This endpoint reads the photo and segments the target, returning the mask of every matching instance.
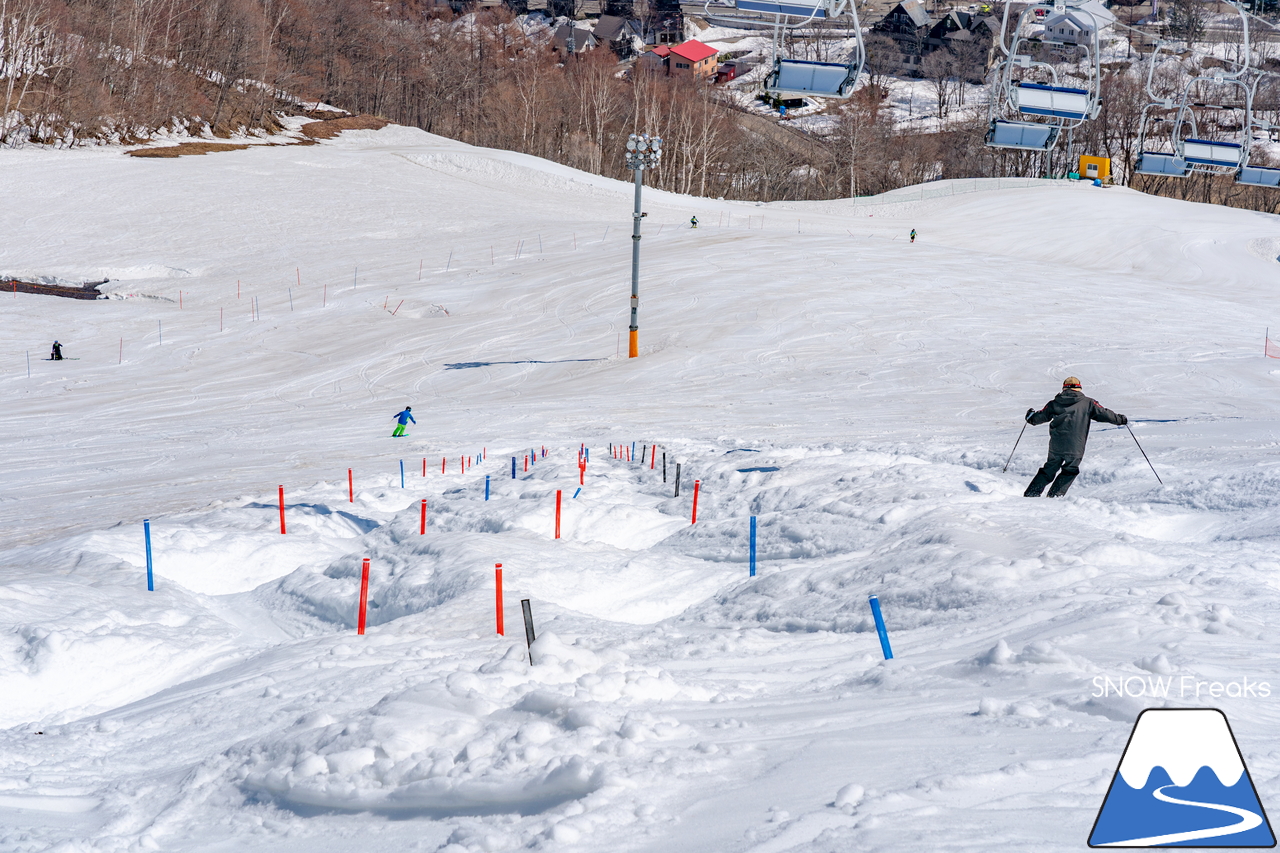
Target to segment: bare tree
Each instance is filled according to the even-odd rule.
[[[956,76],[955,59],[947,48],[940,48],[928,54],[921,65],[921,75],[930,82],[935,95],[939,120],[945,120],[953,89],[957,83]]]

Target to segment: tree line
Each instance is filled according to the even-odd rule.
[[[500,7],[458,11],[421,0],[108,0],[0,0],[0,145],[39,143],[70,146],[96,140],[135,142],[166,128],[225,136],[244,130],[276,130],[280,113],[320,113],[329,108],[374,115],[472,144],[523,152],[603,175],[627,179],[623,153],[627,134],[643,131],[666,139],[664,162],[646,180],[674,192],[748,200],[825,199],[874,194],[939,178],[1060,175],[1074,169],[1080,152],[1112,157],[1120,174],[1129,174],[1136,158],[1144,74],[1138,66],[1119,62],[1104,73],[1102,114],[1073,133],[1070,146],[1048,155],[987,148],[985,111],[954,114],[944,132],[920,133],[896,125],[886,109],[888,75],[876,69],[852,100],[831,105],[827,133],[806,133],[739,108],[715,86],[684,77],[627,72],[605,48],[566,58],[551,50],[547,30]],[[1236,186],[1228,179],[1199,175],[1183,180],[1138,178],[1133,185],[1159,194],[1272,211],[1280,209],[1280,193]],[[940,114],[951,98],[961,103],[973,59],[959,57],[955,79],[937,87]]]

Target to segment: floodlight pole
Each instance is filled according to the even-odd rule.
[[[632,261],[629,338],[629,358],[638,357],[638,294],[642,211],[641,210],[641,198],[643,182],[643,167],[634,170],[634,200],[632,246]]]
[[[631,134],[626,144],[625,158],[627,167],[634,172],[635,192],[634,196],[632,269],[629,336],[629,358],[638,357],[638,298],[641,222],[643,215],[641,201],[644,170],[657,167],[662,155],[662,141],[660,137],[651,137],[647,134]]]

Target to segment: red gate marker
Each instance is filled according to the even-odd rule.
[[[446,471],[446,465],[447,459],[444,457],[442,457],[442,473],[443,475]]]
[[[349,502],[354,504],[353,480],[353,476],[352,469],[350,468],[348,469],[349,491]]]
[[[421,506],[420,535],[425,535],[427,520],[427,499],[421,499]]]
[[[555,530],[555,539],[561,539],[561,514],[562,494],[562,490],[557,490],[556,493]]]
[[[496,613],[496,630],[498,635],[504,635],[504,620],[503,605],[502,582],[502,564],[498,562],[495,566]]]
[[[693,496],[692,513],[692,524],[696,524],[697,518],[697,507],[700,484],[700,480],[695,480],[695,487]]]
[[[463,455],[460,459],[460,473],[465,473],[465,467],[466,457]]]
[[[524,472],[528,472],[529,457],[528,455],[524,455]]]
[[[427,474],[426,465],[427,467],[427,461],[425,457],[422,460],[422,475],[424,478]]]
[[[654,468],[654,464],[656,461],[656,445],[651,445],[652,449],[650,455],[650,469],[653,470]]]
[[[279,485],[279,498],[280,530],[282,535],[286,534],[285,510],[284,491],[283,485]]]
[[[366,626],[366,615],[370,561],[368,557],[363,560],[358,617],[358,635],[364,635]]]
[[[580,480],[580,486],[585,485],[584,476],[585,478],[586,463],[584,462],[579,462]]]

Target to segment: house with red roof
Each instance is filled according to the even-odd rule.
[[[690,74],[701,78],[714,77],[717,66],[717,50],[696,40],[691,39],[671,48],[671,56],[668,61],[668,69],[670,74]]]
[[[652,71],[664,71],[671,75],[682,74],[699,78],[710,78],[715,76],[717,67],[717,49],[692,39],[671,47],[661,45],[646,53],[640,59],[641,68]]]

